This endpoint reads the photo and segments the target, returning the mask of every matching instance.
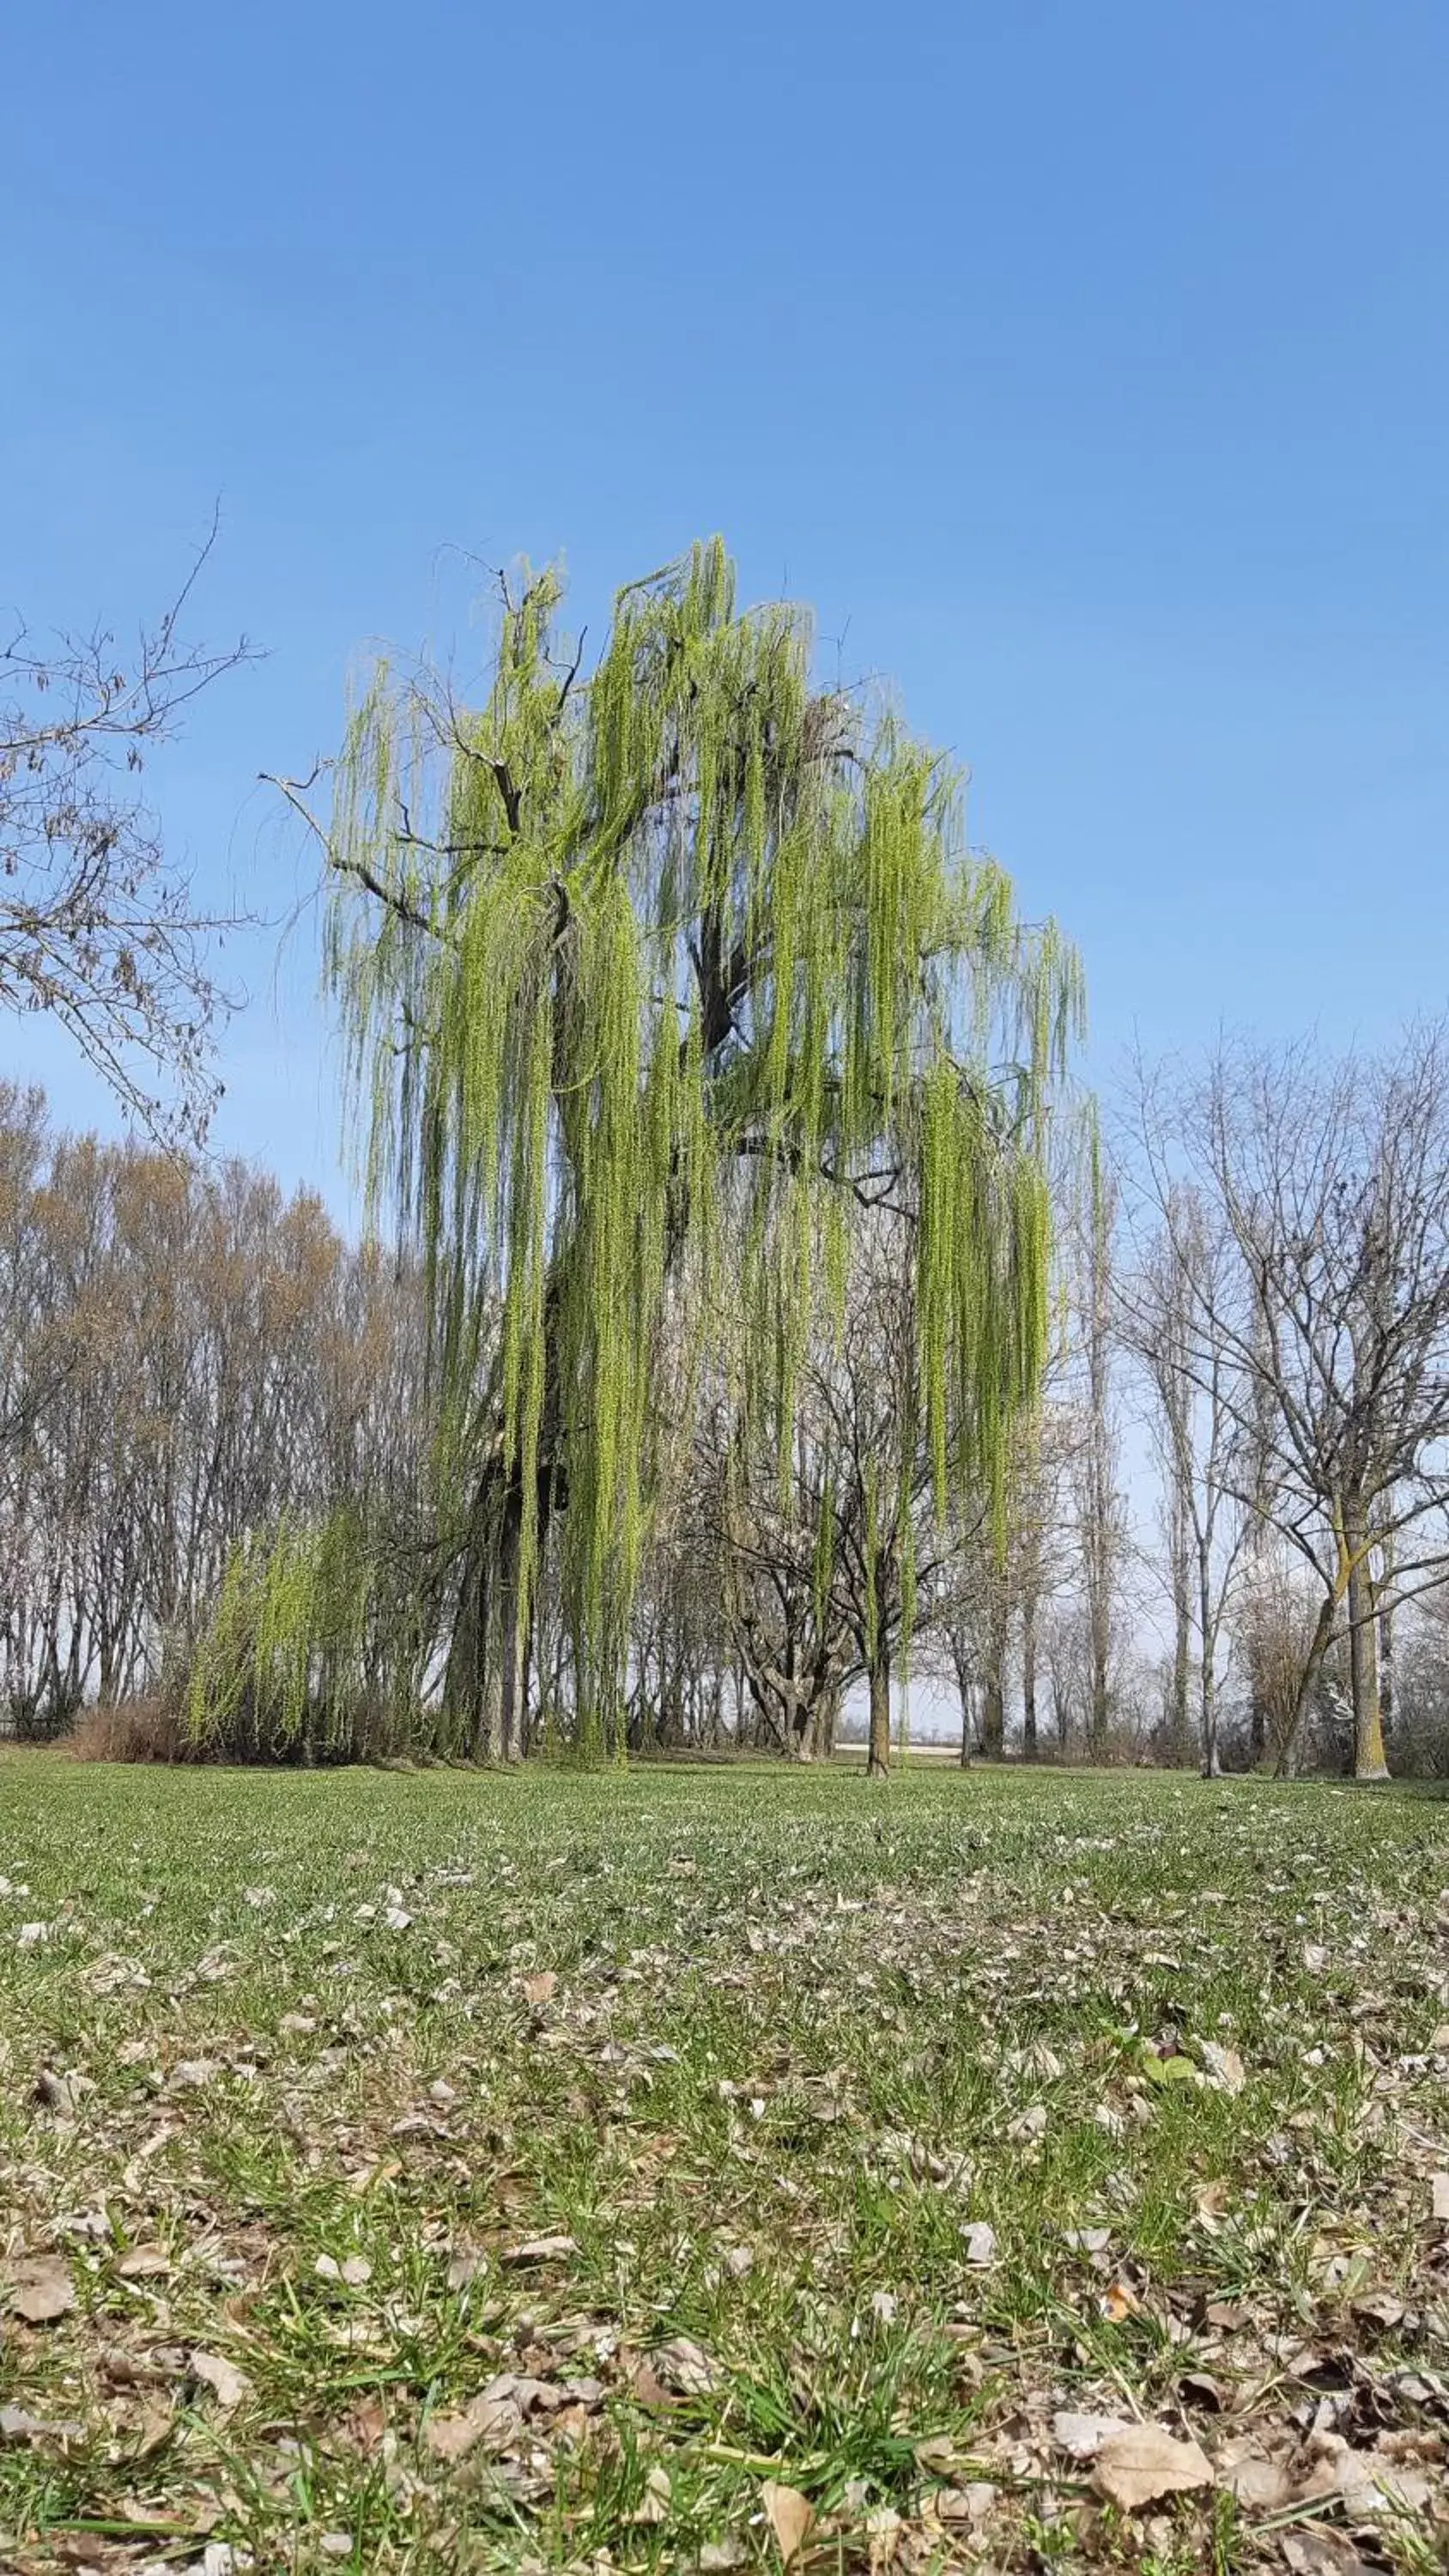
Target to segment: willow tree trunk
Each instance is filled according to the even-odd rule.
[[[1029,1584],[1024,1592],[1022,1606],[1023,1758],[1034,1763],[1039,1755],[1037,1688],[1036,1594],[1034,1585]]]
[[[890,1760],[890,1660],[888,1652],[881,1650],[877,1654],[869,1672],[869,1723],[867,1775],[884,1779],[888,1775]]]
[[[1005,1726],[1005,1700],[1004,1677],[1000,1663],[993,1654],[985,1679],[983,1699],[982,1746],[985,1759],[996,1761],[1003,1757]]]

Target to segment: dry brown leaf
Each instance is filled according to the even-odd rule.
[[[1285,2531],[1280,2535],[1279,2544],[1284,2561],[1293,2576],[1373,2576],[1373,2572],[1345,2536],[1325,2528],[1304,2528],[1297,2531]]]
[[[212,2390],[223,2411],[231,2411],[251,2394],[251,2384],[245,2373],[223,2357],[195,2349],[190,2355],[190,2369],[193,2376]]]
[[[1134,2428],[1127,2420],[1115,2415],[1061,2409],[1053,2417],[1053,2438],[1058,2448],[1075,2458],[1084,2460],[1095,2458],[1105,2441]]]
[[[679,2401],[665,2385],[647,2357],[621,2349],[618,2358],[619,2381],[637,2404],[650,2409],[675,2407]]]
[[[159,2277],[169,2274],[172,2267],[169,2258],[157,2247],[135,2247],[119,2258],[115,2267],[118,2277],[128,2281]]]
[[[13,2312],[28,2323],[36,2325],[53,2323],[76,2307],[76,2295],[67,2267],[56,2257],[42,2257],[12,2264],[6,2292],[7,2303]]]
[[[780,2553],[782,2565],[788,2569],[794,2563],[815,2520],[814,2509],[806,2497],[793,2487],[768,2479],[762,2484],[761,2497],[765,2513]]]
[[[716,2387],[718,2374],[708,2355],[688,2337],[674,2337],[658,2349],[651,2357],[655,2372],[665,2387],[685,2396],[704,2395]]]
[[[81,2439],[85,2428],[77,2421],[46,2421],[35,2417],[22,2408],[11,2405],[0,2405],[0,2442],[25,2444],[46,2439],[58,2440]]]
[[[386,2413],[381,2401],[375,2397],[365,2397],[353,2406],[343,2420],[343,2432],[356,2449],[365,2455],[370,2455],[378,2446],[386,2429]]]
[[[491,2382],[463,2408],[428,2418],[423,2437],[430,2452],[451,2465],[481,2443],[494,2450],[505,2449],[522,2434],[523,2414],[516,2395],[519,2384],[507,2374]]]
[[[579,2251],[576,2241],[569,2234],[559,2234],[526,2241],[512,2248],[504,2249],[499,2258],[505,2264],[519,2266],[560,2260]]]
[[[667,2519],[672,2493],[671,2482],[667,2471],[657,2462],[647,2473],[644,2492],[640,2504],[628,2518],[632,2523],[647,2526],[656,2526]]]
[[[1292,2481],[1285,2466],[1259,2453],[1248,2451],[1220,2469],[1219,2484],[1249,2511],[1266,2513],[1277,2510],[1288,2502],[1292,2493]]]
[[[1189,2492],[1213,2483],[1212,2465],[1196,2441],[1180,2441],[1157,2425],[1138,2425],[1106,2438],[1097,2455],[1094,2477],[1101,2494],[1121,2509],[1129,2512],[1175,2492]]]

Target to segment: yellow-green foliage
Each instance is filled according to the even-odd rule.
[[[714,540],[621,595],[593,675],[578,676],[554,633],[560,586],[548,573],[507,592],[490,694],[479,709],[459,708],[439,682],[377,672],[355,711],[337,774],[328,965],[344,1010],[375,1202],[393,1203],[429,1262],[444,1418],[440,1499],[464,1510],[492,1440],[523,1499],[523,1604],[536,1563],[540,1483],[561,1460],[568,1475],[560,1570],[583,1664],[605,1693],[658,1479],[662,1409],[654,1375],[667,1308],[674,1356],[687,1351],[726,1246],[750,1327],[752,1403],[778,1409],[783,1455],[796,1372],[813,1315],[842,1297],[843,1229],[821,1200],[889,1192],[916,1222],[921,1408],[943,1510],[955,1482],[1001,1487],[1013,1425],[1031,1398],[1044,1349],[1048,1252],[1045,1119],[1078,1007],[1074,960],[1053,932],[1023,929],[1000,870],[966,854],[953,768],[862,698],[812,686],[810,620],[790,603],[739,611],[730,560]],[[283,1571],[263,1579],[255,1633],[287,1724],[305,1685],[283,1631],[324,1579],[295,1542]]]

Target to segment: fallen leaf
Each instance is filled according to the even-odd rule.
[[[121,2256],[115,2266],[118,2277],[128,2281],[159,2277],[169,2274],[172,2267],[169,2258],[157,2247],[136,2247]]]
[[[1256,2452],[1248,2452],[1219,2469],[1218,2484],[1250,2511],[1268,2513],[1284,2506],[1292,2495],[1292,2481],[1284,2466]]]
[[[1105,2439],[1097,2455],[1094,2476],[1101,2494],[1121,2509],[1129,2512],[1174,2492],[1188,2492],[1212,2484],[1213,2470],[1205,2454],[1195,2441],[1181,2442],[1159,2426],[1137,2425]]]
[[[381,2401],[374,2396],[361,2399],[342,2420],[344,2433],[356,2449],[365,2455],[370,2455],[381,2441],[386,2428],[386,2413]]]
[[[1353,2298],[1350,2303],[1352,2313],[1357,2318],[1384,2331],[1391,2331],[1400,2324],[1405,2314],[1404,2303],[1389,2292],[1371,2292]]]
[[[1294,2576],[1373,2576],[1373,2572],[1345,2536],[1324,2528],[1298,2530],[1280,2533],[1279,2544],[1285,2564]]]
[[[75,2291],[66,2266],[55,2257],[44,2257],[16,2263],[11,2267],[6,2294],[8,2304],[14,2313],[30,2324],[48,2324],[56,2321],[76,2306]]]
[[[979,2221],[968,2225],[962,2230],[968,2264],[976,2268],[987,2268],[995,2262],[997,2242],[994,2229],[989,2222]]]
[[[1438,2222],[1449,2224],[1449,2172],[1436,2172],[1431,2178],[1432,2216]]]
[[[507,2374],[492,2382],[462,2409],[429,2417],[422,2436],[432,2454],[452,2465],[481,2443],[492,2449],[506,2449],[523,2431],[523,2414],[514,2394],[519,2383]]]
[[[701,2576],[726,2576],[726,2572],[745,2565],[749,2554],[744,2544],[730,2537],[706,2542],[701,2546],[696,2563]]]
[[[619,2357],[619,2374],[621,2384],[636,2403],[646,2408],[672,2408],[678,2404],[677,2398],[664,2384],[648,2358],[621,2350]]]
[[[0,2441],[8,2443],[27,2443],[44,2439],[81,2439],[85,2428],[77,2421],[46,2421],[35,2417],[22,2408],[11,2405],[0,2405]]]
[[[1237,2051],[1213,2041],[1202,2043],[1202,2058],[1212,2086],[1233,2095],[1241,2094],[1246,2081],[1246,2072],[1242,2058]]]
[[[575,2239],[569,2234],[557,2234],[526,2241],[502,2252],[499,2259],[505,2264],[517,2266],[549,2262],[566,2258],[579,2250]]]
[[[1076,2459],[1094,2459],[1106,2440],[1134,2429],[1128,2421],[1116,2415],[1064,2410],[1053,2415],[1053,2438],[1058,2448]]]
[[[656,2350],[650,2358],[656,2375],[666,2388],[685,2396],[703,2395],[715,2388],[718,2375],[714,2364],[698,2344],[682,2336],[672,2339]]]
[[[782,2565],[788,2568],[794,2563],[815,2520],[814,2509],[806,2497],[794,2488],[768,2479],[762,2486],[761,2497],[765,2513],[780,2553]]]
[[[975,2526],[988,2520],[998,2502],[998,2489],[988,2481],[979,2480],[965,2487],[947,2486],[940,2489],[929,2500],[937,2520],[947,2526]]]
[[[251,2384],[245,2373],[223,2357],[196,2350],[190,2354],[190,2367],[193,2377],[210,2388],[224,2411],[231,2411],[251,2393]]]
[[[648,2470],[641,2502],[628,2518],[632,2523],[647,2526],[656,2526],[667,2519],[672,2493],[671,2481],[666,2470],[657,2463]]]
[[[205,2089],[224,2071],[217,2061],[201,2058],[179,2062],[172,2070],[169,2080],[169,2090]]]
[[[1430,2505],[1434,2491],[1428,2478],[1418,2469],[1403,2464],[1379,2451],[1358,2452],[1347,2448],[1335,2460],[1335,2482],[1351,2520],[1366,2523],[1422,2512]]]

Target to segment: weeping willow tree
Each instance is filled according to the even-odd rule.
[[[451,1568],[445,1690],[460,1741],[505,1758],[520,1749],[539,1572],[547,1555],[571,1644],[583,1725],[607,1744],[618,1719],[634,1584],[711,1313],[726,1293],[742,1316],[738,1401],[786,1455],[801,1359],[822,1312],[841,1311],[851,1217],[879,1205],[904,1219],[915,1277],[917,1399],[901,1440],[928,1447],[940,1511],[956,1488],[1002,1493],[1014,1427],[1032,1402],[1045,1343],[1049,1249],[1046,1127],[1079,1006],[1073,958],[1052,929],[1023,927],[1003,873],[964,851],[958,775],[870,696],[814,685],[810,619],[790,603],[740,610],[725,548],[716,540],[621,593],[592,672],[559,641],[560,584],[553,571],[505,582],[490,687],[470,706],[438,674],[377,668],[355,708],[334,774],[327,971],[342,1010],[371,1203],[423,1254],[437,1401],[438,1560]]]

